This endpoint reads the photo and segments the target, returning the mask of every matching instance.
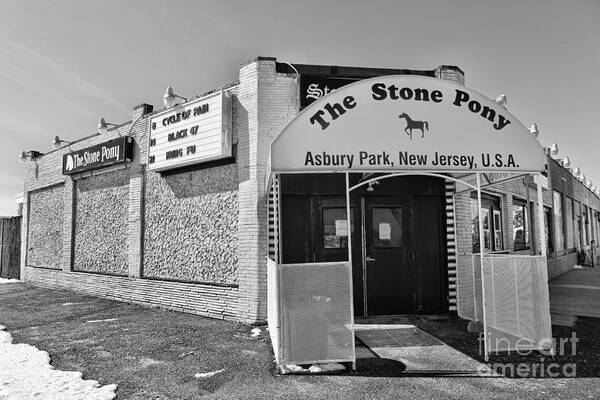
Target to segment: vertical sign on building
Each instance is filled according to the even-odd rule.
[[[149,170],[159,171],[231,157],[232,153],[231,144],[231,96],[223,90],[174,107],[157,114],[151,119],[150,124],[148,163]]]

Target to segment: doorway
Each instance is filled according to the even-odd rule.
[[[399,197],[368,197],[364,199],[365,207],[365,253],[364,257],[366,272],[367,307],[365,309],[367,315],[392,315],[416,313],[434,313],[446,311],[446,292],[445,243],[443,239],[444,225],[441,210],[441,200],[439,196],[419,195]]]
[[[350,200],[351,212],[354,311],[356,316],[377,316],[422,313],[438,313],[447,311],[447,269],[445,235],[444,192],[444,181],[436,178],[420,177],[404,177],[382,180],[373,191],[362,187],[352,192]],[[282,263],[344,261],[348,258],[345,185],[342,174],[282,177],[282,208],[281,212],[282,234]],[[351,177],[358,184],[361,175]]]

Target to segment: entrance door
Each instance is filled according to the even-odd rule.
[[[367,297],[367,315],[390,315],[415,312],[414,286],[413,282],[415,277],[410,264],[410,258],[411,252],[409,226],[409,203],[407,199],[376,197],[368,197],[365,202],[365,236],[366,242],[365,253]]]
[[[444,244],[441,237],[442,227],[440,206],[442,200],[436,196],[409,196],[407,197],[366,197],[365,202],[365,252],[367,307],[367,315],[389,315],[415,313],[432,313],[444,311],[446,299],[446,276],[443,266]]]

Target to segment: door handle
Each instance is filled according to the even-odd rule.
[[[377,260],[368,256],[366,258],[367,263],[368,262],[373,262]]]

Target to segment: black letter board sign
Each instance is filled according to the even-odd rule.
[[[341,87],[365,78],[334,77],[319,75],[306,75],[302,74],[300,78],[300,108],[302,109],[321,97]]]
[[[63,155],[63,175],[68,175],[130,161],[133,156],[133,138],[126,136],[104,142],[90,147]]]

